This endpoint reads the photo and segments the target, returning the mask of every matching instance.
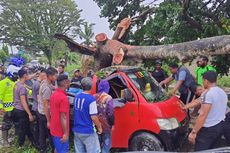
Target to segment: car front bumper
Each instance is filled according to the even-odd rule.
[[[185,142],[186,142],[187,137],[189,129],[189,122],[187,118],[181,122],[180,128],[179,126],[177,129],[169,130],[161,130],[159,134],[159,136],[165,146],[167,151],[178,151],[179,147]]]

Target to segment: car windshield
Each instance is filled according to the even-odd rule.
[[[164,90],[151,75],[147,72],[143,70],[139,70],[141,71],[128,72],[127,74],[130,79],[131,79],[134,84],[139,90],[141,93],[145,98],[148,102],[154,102],[166,100],[168,97],[166,96],[166,92]]]

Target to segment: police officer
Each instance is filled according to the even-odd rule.
[[[9,146],[8,137],[8,130],[12,127],[13,121],[12,111],[14,107],[13,106],[13,91],[15,83],[16,80],[17,82],[18,76],[17,78],[17,73],[19,69],[20,68],[13,65],[10,65],[7,70],[7,74],[6,72],[7,77],[4,79],[0,81],[0,106],[1,112],[4,112],[4,114],[2,128],[2,132],[3,146]]]

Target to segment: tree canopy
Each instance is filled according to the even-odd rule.
[[[6,44],[3,44],[2,49],[0,51],[0,59],[2,64],[4,65],[4,64],[7,60],[9,58],[9,54],[8,47]]]
[[[171,44],[194,40],[215,36],[229,34],[230,32],[230,1],[226,0],[165,0],[159,4],[159,1],[155,0],[150,1],[140,0],[94,0],[98,5],[101,9],[101,17],[107,17],[110,24],[110,27],[114,29],[116,24],[122,19],[128,16],[132,18],[132,24],[129,35],[126,38],[125,42],[135,45],[154,45]],[[230,55],[224,56],[216,56],[213,60],[213,64],[217,67],[217,71],[223,74],[227,74],[230,66],[230,63],[223,63],[222,61],[230,60]]]
[[[73,31],[78,30],[83,21],[80,17],[81,10],[78,9],[77,6],[73,0],[11,0],[1,0],[0,4],[2,8],[0,15],[0,37],[3,42],[11,45],[20,46],[35,52],[43,51],[48,59],[50,65],[51,64],[52,56],[52,48],[54,47],[55,43],[53,36],[56,33],[73,33]]]

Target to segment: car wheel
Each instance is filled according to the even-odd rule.
[[[157,137],[152,134],[146,132],[142,132],[144,133],[141,133],[133,137],[131,140],[129,148],[130,151],[163,151],[165,150],[164,147],[161,142]]]

